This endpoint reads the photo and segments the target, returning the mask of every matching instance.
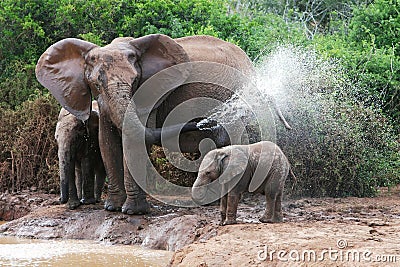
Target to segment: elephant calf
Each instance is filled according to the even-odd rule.
[[[80,120],[63,108],[60,111],[56,128],[55,136],[58,146],[58,153],[60,174],[61,196],[60,201],[67,204],[70,209],[75,209],[81,204],[92,204],[100,200],[106,174],[102,159],[100,152],[98,139],[99,123],[98,106],[96,101],[92,102],[92,110],[89,118],[85,123]]]
[[[277,145],[268,141],[264,141],[248,145],[234,145],[212,150],[206,154],[201,164],[197,178],[192,189],[192,198],[199,203],[205,204],[205,198],[208,203],[214,200],[209,198],[214,194],[217,198],[223,196],[220,203],[221,221],[221,225],[234,224],[236,220],[237,207],[242,193],[246,191],[261,193],[266,196],[266,210],[260,221],[266,223],[280,222],[283,220],[281,204],[285,181],[290,171],[290,165],[287,158]]]

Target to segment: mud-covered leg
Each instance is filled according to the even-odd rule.
[[[220,225],[224,225],[225,219],[226,221],[227,205],[227,200],[228,196],[226,195],[222,197],[220,201],[220,214],[221,218],[220,221]]]
[[[224,223],[224,225],[234,224],[238,223],[236,221],[237,209],[240,198],[240,195],[234,194],[229,193],[227,199],[227,206],[226,219]]]
[[[61,193],[60,198],[60,203],[65,205],[68,201],[70,197],[69,192],[70,184],[70,180],[75,180],[75,158],[72,157],[74,151],[71,150],[69,146],[60,146],[60,144],[59,143],[58,154],[59,161],[60,183],[60,189]]]
[[[101,197],[103,190],[104,185],[106,176],[106,174],[103,163],[102,162],[100,158],[99,161],[101,161],[101,163],[98,163],[96,167],[95,168],[95,198],[96,202],[100,202],[101,201]]]
[[[94,192],[94,172],[93,167],[89,158],[85,157],[81,162],[82,176],[82,196],[81,203],[84,204],[93,204],[95,203]]]
[[[75,184],[77,189],[77,193],[78,199],[82,199],[82,172],[81,168],[75,168]]]
[[[119,130],[112,126],[109,120],[107,120],[107,116],[100,116],[99,137],[99,142],[100,148],[108,178],[108,195],[104,205],[105,209],[111,211],[121,210],[123,204],[126,198],[124,183],[123,161],[122,142],[118,131]]]
[[[69,183],[68,189],[69,187],[69,198],[67,204],[68,208],[71,209],[75,209],[81,205],[80,201],[78,197],[77,189],[76,184],[76,179],[78,180],[82,178],[80,177],[75,177],[75,175],[74,175],[69,179],[68,183]],[[75,174],[81,175],[81,171],[80,164],[76,163],[75,164],[75,172],[71,172]]]
[[[275,221],[273,221],[273,217],[275,210],[275,203],[276,195],[268,192],[265,193],[266,201],[266,209],[264,214],[260,219],[261,222],[266,223],[271,223]]]
[[[273,222],[281,222],[283,221],[282,206],[282,192],[283,191],[279,192],[276,198],[275,202],[275,206],[273,218]]]
[[[147,214],[150,210],[150,206],[146,199],[146,193],[138,185],[133,178],[125,161],[124,162],[124,172],[125,188],[127,196],[126,200],[122,208],[122,212],[130,215],[137,214]]]

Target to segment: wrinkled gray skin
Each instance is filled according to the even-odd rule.
[[[281,204],[285,181],[290,171],[290,165],[286,157],[277,145],[268,141],[264,141],[248,145],[235,145],[213,150],[207,153],[202,162],[200,168],[197,178],[192,188],[192,198],[196,201],[201,203],[207,193],[207,185],[219,178],[218,182],[222,184],[222,191],[224,186],[228,186],[233,177],[241,176],[236,185],[231,185],[231,190],[225,189],[228,193],[223,196],[220,203],[221,221],[221,225],[236,224],[236,218],[238,203],[243,192],[249,191],[264,194],[266,198],[266,210],[260,221],[266,223],[271,223],[280,222],[283,220]],[[256,168],[260,168],[261,175],[256,178],[253,176]]]
[[[59,114],[55,135],[58,146],[58,152],[60,175],[60,188],[61,194],[60,203],[66,203],[70,209],[75,209],[81,204],[91,204],[100,201],[106,175],[105,170],[101,156],[98,140],[99,121],[98,106],[96,101],[93,101],[92,108],[89,119],[84,123],[66,110],[62,108]]]
[[[105,203],[105,210],[120,210],[129,214],[141,214],[149,211],[149,206],[144,192],[136,183],[124,157],[121,134],[125,113],[130,102],[138,87],[148,80],[152,76],[169,67],[183,63],[198,61],[213,62],[226,65],[236,69],[245,75],[250,76],[253,72],[253,66],[246,54],[236,45],[208,36],[194,36],[175,39],[159,34],[155,34],[137,38],[117,38],[105,47],[100,47],[92,43],[72,38],[62,40],[49,47],[41,56],[36,67],[36,75],[40,83],[50,91],[63,107],[83,121],[88,118],[90,110],[91,96],[97,97],[100,109],[99,142],[109,181],[108,197]],[[232,96],[233,91],[210,84],[192,83],[180,86],[166,94],[155,105],[135,102],[132,106],[134,111],[129,114],[135,132],[145,131],[148,149],[157,139],[154,128],[162,126],[168,115],[176,106],[190,99],[201,97],[210,97],[224,102]],[[181,152],[198,152],[198,143],[206,137],[213,138],[212,133],[205,131],[181,131],[179,136],[180,148]],[[138,116],[150,115],[150,119],[143,125]],[[178,134],[177,128],[172,127],[169,132],[170,137]],[[226,77],[225,73],[209,73],[220,78]],[[132,140],[132,142],[139,142],[143,140]],[[146,98],[151,98],[151,91]],[[174,83],[175,78],[168,81]]]

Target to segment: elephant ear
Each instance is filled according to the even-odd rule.
[[[169,67],[182,63],[189,62],[189,58],[187,54],[183,48],[171,38],[165,35],[159,34],[153,34],[131,40],[129,44],[135,47],[140,51],[140,64],[142,69],[142,73],[140,83],[141,84],[149,78],[158,72]]]
[[[72,114],[76,116],[80,120],[84,121],[88,119],[90,113],[91,103],[91,96],[89,88],[85,81],[84,74],[85,62],[84,57],[89,51],[97,46],[89,42],[73,38],[68,38],[60,41],[49,47],[41,56],[36,66],[36,77],[41,84],[48,89],[61,105]]]
[[[217,160],[219,164],[221,173],[219,180],[221,184],[225,184],[235,179],[235,185],[241,177],[241,175],[245,172],[248,164],[248,158],[244,152],[240,150],[233,148],[226,148],[222,150],[225,152],[220,154],[222,155],[217,156]],[[240,177],[236,177],[239,176],[240,174]]]

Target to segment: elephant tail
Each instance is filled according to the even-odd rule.
[[[291,189],[291,192],[292,194],[297,183],[297,178],[292,169],[292,167],[290,167],[289,170],[289,174],[293,177],[293,181]]]

